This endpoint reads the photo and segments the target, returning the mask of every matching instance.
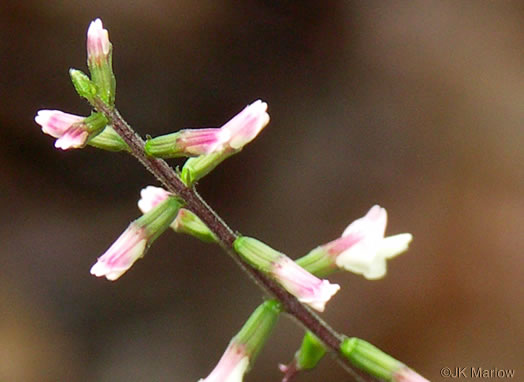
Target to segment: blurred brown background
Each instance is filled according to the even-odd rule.
[[[89,149],[64,152],[53,149],[53,139],[43,135],[32,119],[38,109],[49,107],[84,115],[90,110],[71,87],[67,71],[71,66],[85,70],[85,34],[90,20],[101,17],[113,43],[118,109],[141,134],[157,135],[192,126],[219,126],[258,97],[268,102],[271,123],[254,142],[199,183],[199,191],[236,230],[257,237],[295,258],[338,236],[349,222],[361,216],[376,202],[389,211],[388,233],[412,232],[415,238],[410,251],[390,262],[386,279],[372,282],[346,272],[332,277],[343,287],[323,315],[339,331],[367,339],[435,381],[442,367],[515,368],[517,380],[524,380],[523,222],[524,212],[524,3],[520,1],[357,2],[351,1],[110,1],[5,1],[0,5],[0,165],[2,170],[0,238],[0,381],[195,381],[211,372],[230,339],[261,300],[261,293],[219,249],[173,233],[163,235],[144,258],[115,284],[89,275],[89,268],[138,213],[136,205],[140,188],[156,182],[132,157]],[[279,381],[278,363],[290,360],[301,338],[302,330],[284,316],[246,381]],[[315,371],[301,376],[298,381],[343,381],[351,379],[328,356]]]

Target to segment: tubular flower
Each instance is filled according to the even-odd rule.
[[[134,223],[131,224],[101,257],[97,261],[91,268],[90,273],[98,277],[105,276],[108,280],[113,281],[117,279],[123,274],[140,258],[144,256],[148,240],[148,236],[144,227],[141,227]]]
[[[35,122],[41,126],[44,133],[56,138],[55,147],[64,150],[83,147],[86,143],[89,136],[88,128],[86,124],[84,123],[85,117],[70,114],[57,110],[39,110],[35,118]]]
[[[295,296],[301,302],[310,306],[317,311],[324,312],[325,305],[340,288],[339,284],[332,284],[327,280],[320,279],[308,272],[286,256],[282,256],[272,265],[271,273],[276,280],[289,292]]]
[[[148,248],[169,226],[175,218],[181,205],[179,200],[175,198],[168,198],[140,217],[132,222],[129,226],[114,243],[97,261],[91,268],[91,274],[99,277],[103,276],[112,281],[117,279],[129,269],[139,258],[143,257]]]

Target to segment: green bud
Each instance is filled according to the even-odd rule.
[[[202,222],[200,218],[190,211],[184,208],[180,209],[176,218],[173,225],[174,230],[178,233],[182,233],[190,235],[195,237],[205,242],[216,243],[217,239],[214,233],[210,231],[208,227]]]
[[[79,70],[75,69],[70,69],[69,72],[72,82],[78,94],[82,97],[86,99],[92,104],[97,94],[97,87],[89,78],[86,74]]]
[[[301,346],[295,356],[296,360],[297,368],[300,370],[306,370],[314,368],[323,357],[326,353],[326,349],[322,342],[312,333],[308,331],[305,335],[302,342]]]
[[[186,161],[181,173],[181,179],[188,187],[192,186],[195,182],[204,177],[223,161],[235,153],[235,151],[225,150],[225,151],[204,155],[189,159]]]

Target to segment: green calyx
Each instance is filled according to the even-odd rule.
[[[233,245],[235,250],[241,257],[261,271],[266,273],[270,272],[273,264],[276,260],[285,255],[275,250],[264,243],[256,239],[244,236],[240,236],[234,241]]]
[[[174,133],[168,134],[149,139],[145,142],[145,153],[150,156],[161,158],[173,158],[178,157],[187,156],[184,151],[179,149],[177,142],[180,136],[180,132],[176,132]]]
[[[382,351],[368,342],[358,338],[353,337],[351,338],[346,338],[339,347],[343,355],[353,364],[363,370],[376,377],[389,381],[393,380],[394,373],[404,366],[402,363]]]
[[[324,277],[338,270],[335,260],[322,246],[316,248],[311,251],[306,255],[296,260],[296,263],[305,269],[309,272],[319,277]]]
[[[232,340],[231,342],[243,346],[252,363],[268,338],[273,328],[278,320],[279,315],[282,310],[280,302],[273,300],[267,300],[258,307],[251,315],[242,328]]]
[[[208,174],[223,161],[236,152],[229,150],[224,150],[224,151],[200,156],[188,159],[184,164],[180,177],[187,187],[191,187],[194,183]]]
[[[89,60],[88,58],[88,66],[92,80],[98,89],[97,95],[108,105],[112,107],[114,106],[116,93],[116,80],[112,68],[112,45],[110,44],[109,52],[106,56],[98,57],[97,59]]]
[[[312,333],[308,331],[304,337],[300,348],[297,352],[295,356],[297,367],[300,370],[308,370],[314,368],[323,357],[326,353],[326,349],[322,342]]]
[[[129,147],[109,124],[99,134],[90,139],[87,143],[91,146],[108,151],[114,152],[125,151],[130,151]]]
[[[176,217],[178,212],[182,205],[182,201],[178,198],[174,197],[170,197],[160,203],[148,212],[135,220],[135,224],[146,229],[149,237],[148,242],[150,244],[167,229]]]

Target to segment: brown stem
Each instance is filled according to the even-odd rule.
[[[242,260],[232,247],[237,236],[233,231],[207,204],[196,191],[194,187],[190,188],[183,183],[176,173],[164,160],[147,156],[144,150],[144,141],[127,123],[116,109],[112,109],[99,99],[95,99],[94,104],[95,108],[106,116],[115,130],[122,138],[130,148],[130,152],[161,182],[166,189],[182,198],[186,202],[185,206],[199,217],[217,237],[220,245],[249,276],[270,296],[279,300],[282,304],[286,313],[292,316],[308,330],[315,334],[329,349],[337,355],[339,361],[350,374],[357,380],[377,380],[368,375],[363,375],[361,371],[354,368],[340,353],[340,346],[343,336],[336,332],[308,308],[303,305],[292,295],[268,277]]]

